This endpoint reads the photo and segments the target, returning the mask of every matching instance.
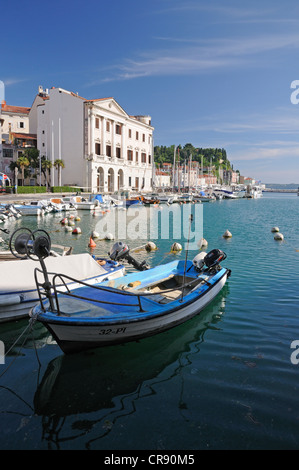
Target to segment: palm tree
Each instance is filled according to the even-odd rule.
[[[45,173],[46,176],[48,172],[48,177],[50,177],[50,171],[53,166],[52,162],[50,160],[44,159],[42,162],[42,168]],[[50,183],[46,177],[46,181],[47,187],[50,187]]]
[[[66,167],[65,166],[64,161],[60,159],[56,159],[54,162],[54,165],[58,172],[58,186],[61,187],[61,170]]]
[[[25,180],[24,174],[25,168],[29,166],[30,165],[30,161],[29,160],[25,155],[21,155],[18,159],[16,163],[19,168],[21,169],[22,175],[22,184],[24,187],[24,178]]]

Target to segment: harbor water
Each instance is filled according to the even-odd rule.
[[[299,355],[296,351],[299,347],[299,232],[298,228],[299,198],[294,194],[266,194],[260,199],[225,200],[201,204],[203,219],[202,233],[190,231],[196,242],[203,236],[208,242],[208,251],[218,247],[228,255],[223,265],[233,272],[224,289],[205,310],[191,320],[166,332],[136,342],[65,356],[45,328],[35,322],[32,333],[28,334],[28,318],[0,325],[0,339],[8,352],[0,369],[1,450],[12,449],[161,450],[251,449],[299,449]],[[73,247],[75,253],[87,252],[90,233],[100,227],[111,233],[118,228],[111,221],[115,213],[111,212],[94,217],[92,212],[80,211],[81,236],[66,232],[60,223],[61,214],[22,218],[6,224],[10,231],[24,226],[48,231],[53,243]],[[147,253],[142,247],[134,253],[138,260],[144,259],[152,266],[178,258],[185,259],[186,249],[191,260],[199,250],[187,242],[188,230],[184,231],[184,239],[176,239],[176,231],[170,221],[168,239],[154,230],[157,250]],[[132,249],[143,245],[152,233],[139,225],[139,237],[125,240]],[[93,254],[106,256],[114,241],[99,239]],[[163,205],[155,221],[168,219],[168,211],[182,211],[182,206]],[[285,241],[275,241],[271,228],[278,225]],[[176,254],[170,251],[174,241],[183,243],[183,250]],[[132,225],[136,208],[129,208],[126,223]],[[231,239],[222,238],[226,229],[232,233]],[[152,214],[153,208],[145,208],[146,214]]]

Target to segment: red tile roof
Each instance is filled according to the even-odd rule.
[[[18,114],[29,114],[31,108],[29,107],[25,107],[17,106],[7,105],[5,101],[2,101],[1,106],[1,110],[2,112],[6,112]]]
[[[33,134],[17,133],[12,133],[12,136],[16,137],[14,138],[23,139],[28,139],[33,140],[37,139],[37,134]]]

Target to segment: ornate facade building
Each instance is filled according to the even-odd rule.
[[[31,121],[37,129],[37,147],[40,151],[40,156],[45,157],[53,163],[58,159],[63,160],[65,166],[62,172],[62,185],[77,186],[91,192],[108,192],[112,193],[125,190],[150,191],[152,187],[153,167],[153,129],[150,116],[131,116],[112,98],[104,98],[92,100],[87,100],[74,93],[58,88],[52,88],[44,94],[40,86],[38,97],[43,95],[43,99],[38,99],[34,101],[30,114]],[[51,171],[51,186],[59,185],[54,167]]]

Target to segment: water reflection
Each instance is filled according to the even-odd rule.
[[[135,412],[137,401],[154,394],[154,386],[163,381],[168,381],[180,373],[183,368],[191,364],[189,355],[200,350],[200,346],[204,339],[205,330],[216,327],[225,311],[225,297],[228,291],[228,286],[222,292],[204,312],[183,325],[156,336],[137,342],[95,350],[90,352],[66,356],[62,355],[51,361],[48,366],[34,397],[34,412],[42,418],[42,439],[48,443],[48,447],[60,449],[66,442],[84,438],[85,448],[92,448],[95,443],[111,432],[116,421]],[[181,398],[177,408],[183,408],[184,404]]]

